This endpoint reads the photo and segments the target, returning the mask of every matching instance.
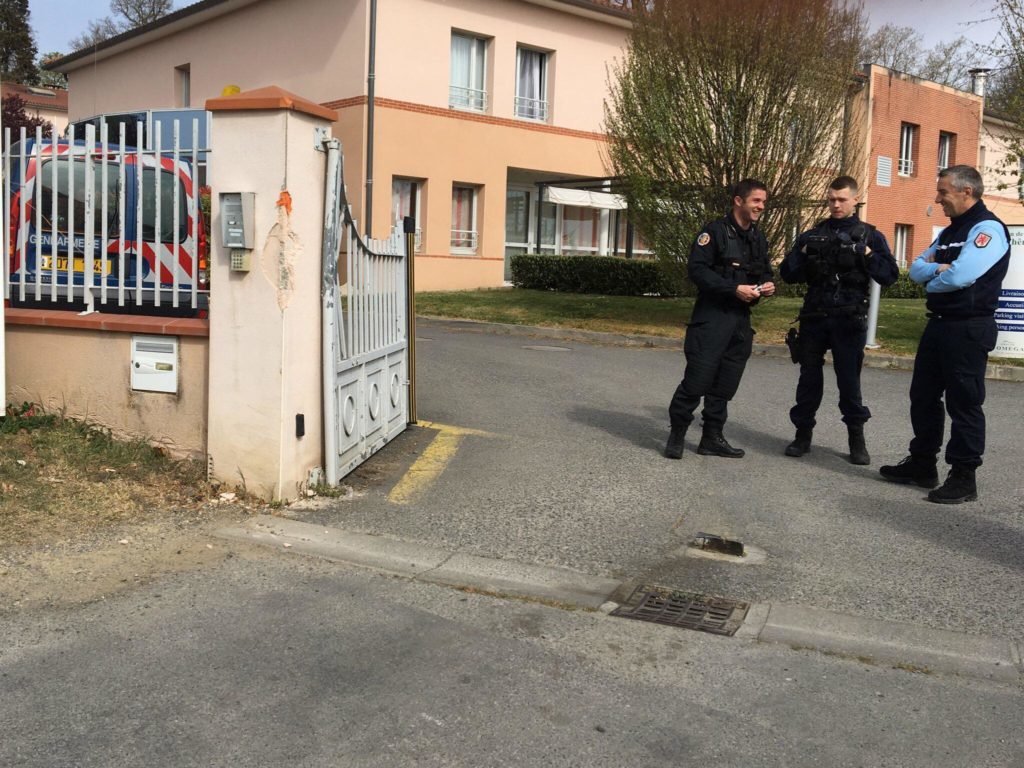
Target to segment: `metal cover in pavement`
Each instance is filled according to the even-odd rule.
[[[733,635],[741,625],[749,608],[749,603],[699,595],[652,586],[641,586],[636,589],[625,604],[612,611],[610,615],[729,636]]]

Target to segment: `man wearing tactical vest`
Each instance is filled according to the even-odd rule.
[[[827,188],[827,200],[830,216],[799,236],[780,266],[780,275],[788,283],[808,283],[808,288],[800,314],[799,338],[792,356],[801,364],[795,403],[789,416],[796,429],[795,439],[785,449],[786,456],[801,457],[810,450],[816,413],[823,397],[825,351],[831,349],[839,393],[839,408],[848,431],[849,459],[852,464],[865,465],[871,462],[864,436],[864,425],[871,415],[862,400],[860,382],[867,328],[868,294],[871,279],[886,287],[898,279],[898,268],[884,236],[869,224],[860,221],[857,212],[859,189],[856,180],[849,176],[839,176]]]
[[[910,391],[910,414],[914,436],[909,445],[909,456],[896,465],[882,466],[879,473],[887,480],[932,489],[926,498],[935,503],[954,504],[977,500],[976,470],[982,463],[985,441],[985,420],[982,408],[985,397],[985,372],[989,353],[995,346],[998,332],[994,317],[1010,258],[1010,237],[1006,226],[982,203],[983,181],[976,168],[959,164],[940,171],[935,199],[951,222],[910,267],[910,278],[925,286],[928,321],[919,342]],[[938,488],[937,455],[942,446],[945,420],[943,396],[951,424],[944,460],[952,466],[943,485]]]
[[[742,458],[745,451],[733,447],[726,440],[722,432],[727,416],[727,405],[734,395],[751,352],[753,332],[750,323],[750,308],[763,296],[771,296],[775,289],[766,241],[757,226],[767,200],[767,187],[760,181],[745,179],[735,186],[731,213],[706,225],[698,235],[691,249],[687,273],[698,290],[698,297],[685,335],[684,350],[687,363],[683,379],[676,389],[669,408],[671,429],[664,453],[669,459],[682,459],[685,434],[694,417],[694,411],[703,397],[703,433],[697,450],[698,454]]]

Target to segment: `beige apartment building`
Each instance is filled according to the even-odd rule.
[[[617,197],[599,193],[573,194],[538,187],[538,182],[607,176],[605,142],[602,127],[608,68],[622,53],[631,23],[614,0],[389,0],[378,5],[373,19],[369,0],[202,0],[162,19],[60,60],[55,67],[69,77],[71,119],[135,109],[201,106],[231,85],[244,91],[275,85],[335,110],[339,116],[332,129],[343,145],[347,189],[357,217],[364,221],[371,201],[372,235],[384,237],[398,218],[412,215],[417,225],[417,290],[501,286],[507,275],[507,257],[539,243],[544,252],[606,254],[622,247],[625,214]],[[374,65],[371,138],[368,133],[371,40]],[[367,184],[367,156],[372,150],[372,184]]]
[[[979,146],[978,167],[983,174],[986,204],[1007,224],[1024,225],[1024,164],[1011,150],[1009,142],[1019,132],[1009,120],[986,110],[983,119]]]

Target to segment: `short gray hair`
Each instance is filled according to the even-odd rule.
[[[971,166],[965,165],[956,165],[945,168],[939,172],[938,177],[943,178],[949,177],[954,188],[958,191],[962,192],[966,186],[972,187],[973,195],[974,199],[981,199],[984,192],[984,186],[982,178],[978,170]]]

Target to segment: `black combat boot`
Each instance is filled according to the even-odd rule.
[[[785,455],[792,457],[800,457],[810,452],[812,436],[812,428],[797,428],[795,438],[785,449]]]
[[[957,504],[977,500],[977,490],[975,474],[975,469],[958,465],[953,465],[943,485],[929,492],[927,497],[929,501],[944,504]]]
[[[698,454],[705,455],[711,455],[730,458],[742,458],[745,454],[744,450],[735,448],[729,444],[724,437],[720,428],[711,428],[705,427],[697,450]]]
[[[924,488],[934,489],[939,483],[936,466],[937,461],[935,456],[911,454],[895,465],[887,465],[881,466],[879,471],[883,478],[892,482],[904,484],[914,484]]]
[[[670,434],[664,450],[664,457],[671,459],[682,459],[684,451],[684,438],[688,427],[671,427]]]
[[[851,464],[858,465],[868,465],[870,462],[870,457],[865,444],[864,431],[863,424],[851,425],[847,425],[850,455],[849,460]]]

